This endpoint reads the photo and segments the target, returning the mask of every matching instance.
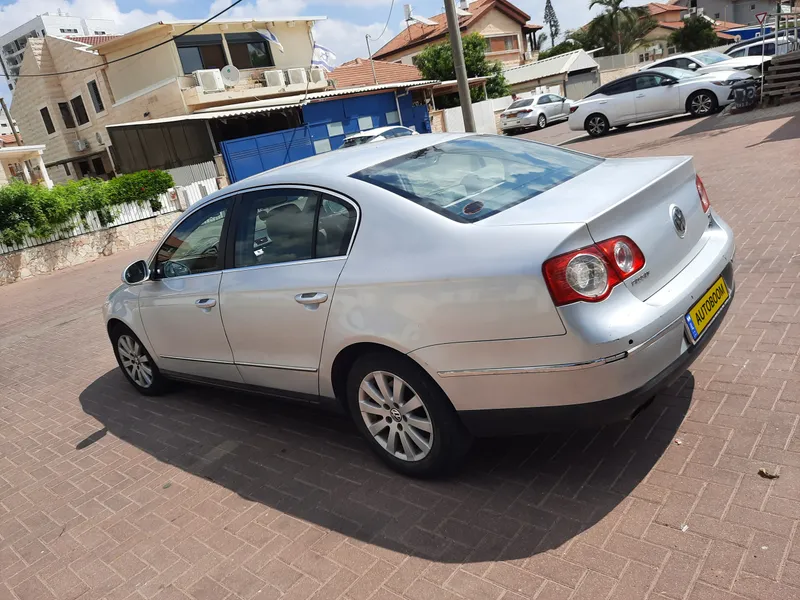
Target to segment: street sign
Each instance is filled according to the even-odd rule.
[[[755,14],[756,19],[758,20],[759,24],[763,24],[768,14],[767,12],[763,12]]]

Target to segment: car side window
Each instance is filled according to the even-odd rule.
[[[393,137],[401,137],[408,136],[412,135],[412,131],[409,130],[405,128],[397,128],[391,131],[393,132]]]
[[[157,252],[154,265],[157,275],[162,278],[166,278],[210,272],[221,269],[220,243],[226,215],[231,203],[231,198],[216,201],[191,213],[175,228]]]
[[[347,203],[331,196],[325,195],[322,200],[318,218],[315,251],[314,258],[325,258],[346,255],[354,232],[357,216],[355,208]]]
[[[636,81],[636,90],[642,90],[652,88],[660,86],[663,76],[656,74],[646,74],[637,76]]]
[[[537,105],[541,105],[550,103],[550,99],[549,95],[545,95],[541,97],[540,97],[538,101],[537,100]]]
[[[241,209],[237,211],[234,262],[234,268],[273,264],[312,259],[313,255],[314,225],[319,196],[317,192],[299,189],[269,189],[250,192],[242,195]]]
[[[728,54],[728,56],[729,56],[733,58],[743,57],[747,51],[746,49],[741,49],[736,51],[735,51]],[[760,48],[759,50],[759,55],[760,53]]]
[[[550,102],[553,103],[559,103],[565,100],[561,97],[556,95],[551,94],[550,96],[549,94]]]
[[[775,55],[775,44],[770,42],[765,45],[763,51],[765,56]],[[748,52],[749,56],[761,56],[762,52],[762,45],[761,44],[749,48]]]
[[[685,57],[680,58],[672,59],[658,65],[664,67],[669,67],[678,68],[686,70],[691,70],[689,66],[691,64],[695,64],[697,67],[696,63]]]
[[[606,95],[616,95],[634,91],[635,87],[635,83],[633,79],[624,79],[626,80],[617,81],[610,84],[605,87],[602,93]]]

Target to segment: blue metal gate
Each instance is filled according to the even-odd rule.
[[[315,152],[307,125],[298,128],[232,140],[221,143],[221,147],[231,183],[287,163],[313,156]]]

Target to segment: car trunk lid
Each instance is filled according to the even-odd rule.
[[[596,242],[619,236],[627,236],[637,244],[644,254],[646,263],[639,272],[626,280],[625,284],[636,297],[644,301],[664,286],[702,249],[702,236],[708,225],[708,217],[703,212],[696,184],[696,175],[691,157],[667,157],[663,158],[609,159],[596,167],[568,181],[484,221],[485,226],[542,223],[584,222]],[[682,219],[685,229],[681,237],[679,224]]]

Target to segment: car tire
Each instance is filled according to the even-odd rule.
[[[608,120],[605,116],[599,113],[595,113],[587,117],[584,128],[591,137],[601,137],[607,134],[610,128]]]
[[[545,115],[541,113],[537,119],[537,128],[541,130],[542,129],[544,129],[547,125],[547,119]]]
[[[350,371],[347,382],[347,404],[356,426],[372,450],[391,468],[405,475],[422,478],[437,476],[455,470],[468,450],[472,439],[446,395],[424,370],[408,358],[387,352],[380,352],[365,355],[357,359]]]
[[[712,92],[705,90],[699,90],[691,95],[687,100],[686,109],[693,117],[705,117],[715,112],[718,107],[718,102],[716,97]]]
[[[117,362],[125,377],[138,392],[147,396],[160,396],[168,390],[168,381],[161,373],[154,361],[138,337],[126,326],[119,324],[112,329],[110,337]]]

